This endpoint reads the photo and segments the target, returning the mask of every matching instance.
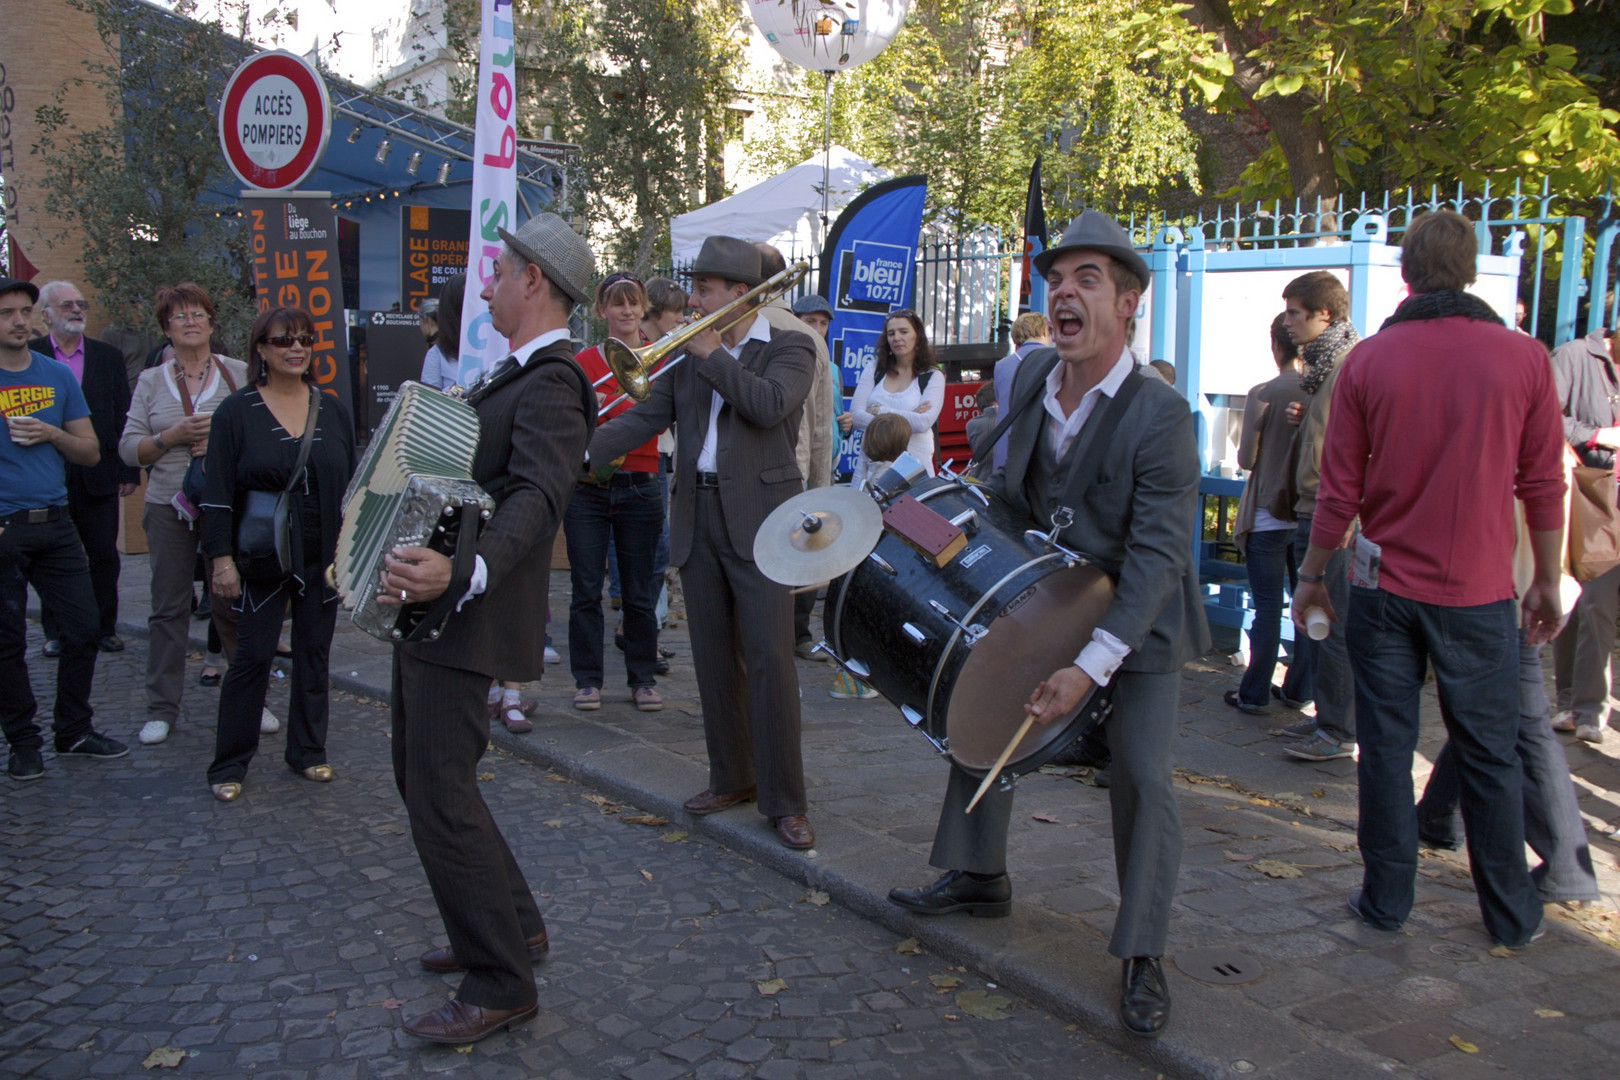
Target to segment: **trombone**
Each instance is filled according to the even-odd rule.
[[[684,326],[678,327],[656,341],[635,349],[611,337],[603,345],[603,354],[610,371],[593,383],[593,389],[613,377],[623,392],[599,410],[599,419],[626,400],[645,402],[651,396],[651,382],[678,365],[685,357],[684,353],[664,362],[693,337],[711,328],[721,334],[751,313],[754,307],[772,302],[794,289],[809,272],[810,264],[802,260],[768,279],[714,312]]]

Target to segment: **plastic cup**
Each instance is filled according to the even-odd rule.
[[[1313,640],[1318,641],[1324,640],[1330,633],[1330,620],[1322,609],[1314,607],[1308,609],[1305,613],[1305,626],[1308,637]]]

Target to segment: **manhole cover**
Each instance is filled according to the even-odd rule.
[[[1237,950],[1228,948],[1199,948],[1178,952],[1174,958],[1175,966],[1185,975],[1210,984],[1239,984],[1253,981],[1264,973],[1259,960]]]

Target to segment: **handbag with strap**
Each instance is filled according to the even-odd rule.
[[[195,521],[200,515],[198,508],[202,505],[206,476],[206,457],[192,457],[182,480],[180,491],[171,503],[186,521]],[[185,379],[176,368],[175,379],[184,413],[188,418],[196,413],[195,406]],[[237,390],[234,381],[217,356],[212,356],[211,362],[231,392]]]
[[[283,489],[279,491],[248,490],[237,518],[234,556],[240,576],[247,581],[281,580],[293,571],[290,507],[291,493],[305,469],[316,425],[320,391],[310,386],[309,410],[297,460]]]

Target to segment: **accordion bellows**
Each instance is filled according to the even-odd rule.
[[[405,640],[428,605],[383,606],[375,602],[383,556],[397,546],[422,545],[452,557],[464,529],[474,538],[482,520],[495,510],[494,500],[470,478],[470,468],[480,437],[480,423],[473,407],[417,382],[405,382],[378,427],[343,497],[343,518],[331,580],[356,626],[387,642]]]

